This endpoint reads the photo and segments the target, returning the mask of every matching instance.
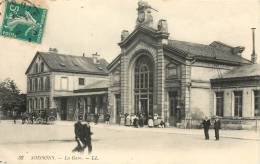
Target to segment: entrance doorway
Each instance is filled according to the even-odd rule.
[[[149,114],[148,103],[148,99],[140,99],[141,111],[141,113],[143,113],[145,118],[148,118]]]
[[[61,120],[67,120],[67,98],[62,98],[61,101],[61,112],[60,110],[61,114],[60,112]]]
[[[170,125],[176,126],[177,122],[178,122],[179,114],[180,111],[178,110],[180,110],[178,104],[178,98],[177,91],[173,91],[169,92],[169,121]]]

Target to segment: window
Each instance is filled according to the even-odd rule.
[[[40,100],[40,109],[44,109],[44,98],[41,97]]]
[[[38,73],[38,63],[35,63],[35,73]]]
[[[49,97],[46,97],[45,102],[45,108],[49,109],[50,105],[49,101]]]
[[[28,86],[29,90],[29,91],[33,91],[33,84],[32,79],[29,79],[29,88]]]
[[[30,103],[31,107],[30,106],[31,110],[34,110],[35,104],[34,99],[31,99],[31,105]]]
[[[35,82],[35,91],[39,90],[38,89],[38,79],[36,77]]]
[[[39,80],[39,90],[42,91],[43,89],[44,83],[43,82],[43,78],[42,76]]]
[[[61,90],[68,90],[68,78],[66,77],[61,77]]]
[[[254,91],[254,100],[255,104],[254,115],[256,116],[260,116],[260,90],[256,91]]]
[[[175,77],[175,79],[178,75],[177,66],[174,64],[170,64],[168,65],[166,71],[167,69],[167,78],[171,78]]]
[[[50,89],[50,78],[48,77],[46,77],[45,82],[45,91],[49,91]]]
[[[38,110],[39,104],[38,105],[39,102],[37,98],[35,98],[35,104],[36,110]]]
[[[42,62],[41,64],[40,71],[43,72],[44,72],[44,63]]]
[[[85,79],[83,78],[79,78],[79,85],[85,85]]]
[[[136,64],[134,71],[134,85],[135,105],[135,113],[140,113],[138,112],[144,113],[144,114],[147,118],[149,115],[153,115],[153,64],[149,57],[148,57],[144,55],[137,59]]]
[[[220,116],[223,117],[224,113],[224,92],[216,92],[216,116]]]
[[[242,94],[243,96],[242,91],[236,91],[234,92],[235,100],[234,115],[237,117],[242,117],[242,102],[243,104],[242,99]]]

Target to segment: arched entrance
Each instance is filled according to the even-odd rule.
[[[153,88],[154,84],[153,79],[154,77],[153,72],[154,74],[153,64],[152,60],[146,55],[141,55],[136,61],[134,69],[134,105],[135,113],[138,114],[142,113],[147,119],[149,115],[153,116],[153,93],[154,89]]]

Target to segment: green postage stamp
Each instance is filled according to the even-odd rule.
[[[3,19],[3,23],[0,31],[2,36],[9,37],[36,43],[41,43],[47,13],[47,9],[45,9],[23,3],[19,3],[12,1],[11,2],[7,0],[5,11],[5,14]]]

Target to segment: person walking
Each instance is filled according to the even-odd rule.
[[[73,152],[80,152],[84,151],[83,146],[84,148],[84,141],[83,130],[83,126],[81,122],[81,117],[79,117],[77,122],[74,125],[75,141],[76,139],[77,145],[72,151]]]
[[[211,124],[209,119],[207,118],[209,117],[205,117],[205,118],[202,123],[204,131],[205,139],[208,140],[209,140],[209,133],[208,132]]]
[[[110,114],[108,112],[105,116],[105,122],[108,126],[109,124],[110,118]]]
[[[99,117],[100,117],[99,113],[96,113],[95,116],[95,124],[98,124]]]
[[[215,139],[218,140],[219,140],[219,130],[221,127],[221,123],[218,117],[217,115],[214,121],[214,125],[215,135]]]
[[[88,123],[84,124],[83,125],[83,152],[85,148],[88,147],[88,154],[91,154],[92,150],[92,148],[91,135],[93,135],[92,131],[91,133],[90,125]]]
[[[17,116],[17,111],[13,110],[13,118],[14,124],[16,124]]]

